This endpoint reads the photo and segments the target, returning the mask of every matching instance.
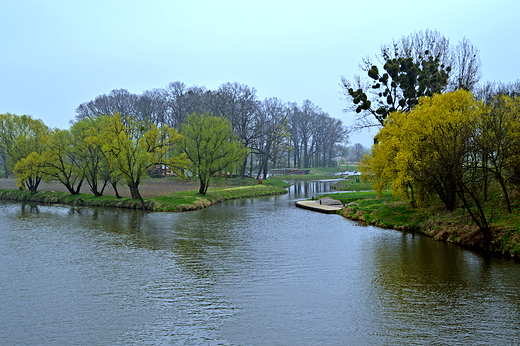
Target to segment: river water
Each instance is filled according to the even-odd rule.
[[[360,225],[336,215],[327,215],[296,208],[295,201],[329,191],[330,182],[295,182],[287,195],[230,201],[199,211],[180,213],[151,213],[127,210],[47,206],[0,202],[0,345],[304,345],[491,345],[520,344],[520,265],[511,260],[475,253],[450,244],[439,243],[420,235]]]

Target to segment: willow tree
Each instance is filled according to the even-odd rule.
[[[71,195],[75,195],[79,194],[85,175],[82,165],[81,156],[81,143],[77,143],[71,132],[63,129],[54,129],[50,134],[46,144],[44,152],[42,154],[42,162],[46,181],[55,181],[59,182],[65,186]]]
[[[0,149],[8,156],[6,161],[9,167],[17,176],[17,183],[21,189],[28,189],[35,194],[39,184],[43,177],[41,168],[41,158],[50,130],[40,119],[35,119],[26,115],[18,116],[14,114],[7,113],[5,114],[0,114]]]
[[[167,164],[173,172],[185,167],[186,161],[183,155],[171,155],[172,151],[181,138],[176,130],[165,125],[159,128],[154,124],[139,122],[131,117],[122,118],[118,113],[104,119],[102,136],[105,142],[101,149],[107,156],[111,169],[123,177],[130,190],[132,199],[138,199],[144,208],[144,201],[139,190],[140,181],[149,167],[159,164]]]
[[[27,189],[34,195],[37,191],[38,187],[40,183],[43,179],[45,175],[43,165],[44,167],[44,161],[41,154],[36,152],[32,152],[27,156],[22,158],[17,162],[13,168],[13,172],[16,176],[16,182],[20,189],[23,190]]]
[[[213,116],[206,114],[194,114],[188,116],[186,123],[181,124],[181,131],[182,137],[180,141],[180,149],[184,152],[191,163],[193,173],[198,176],[200,184],[199,193],[205,195],[208,189],[212,177],[217,174],[236,167],[237,164],[243,162],[247,154],[247,150],[233,131],[231,124],[227,119]]]
[[[102,195],[107,184],[110,180],[110,168],[102,149],[103,142],[102,133],[102,126],[104,119],[103,117],[90,117],[79,121],[73,124],[70,131],[74,140],[76,152],[79,156],[77,162],[84,174],[85,179],[90,188],[91,192],[97,197]],[[118,196],[117,186],[113,185],[117,196]]]

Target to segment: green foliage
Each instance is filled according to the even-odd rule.
[[[501,194],[507,213],[511,213],[509,190],[516,180],[520,145],[520,126],[518,121],[519,99],[514,100],[506,97],[498,97],[490,106],[476,101],[471,93],[460,89],[455,92],[420,98],[417,106],[408,113],[398,112],[392,113],[385,122],[385,126],[376,136],[376,143],[372,150],[372,154],[363,160],[361,170],[364,178],[372,183],[375,190],[380,193],[389,184],[394,195],[409,201],[412,206],[423,208],[431,204],[435,197],[440,199],[448,212],[452,212],[461,204],[469,216],[489,243],[493,238],[491,224],[495,213],[493,209],[488,208],[490,192],[501,190]]]
[[[470,92],[462,91],[421,98],[416,108],[409,113],[397,112],[390,115],[385,126],[376,136],[377,143],[373,146],[372,154],[364,159],[360,168],[364,179],[372,182],[375,190],[381,193],[389,183],[394,194],[409,201],[417,207],[426,204],[433,191],[443,200],[448,210],[453,210],[455,206],[455,196],[457,192],[457,178],[461,176],[462,163],[466,154],[468,141],[471,136],[471,126],[478,117],[477,105]]]
[[[58,181],[63,184],[72,195],[79,193],[84,177],[84,170],[82,166],[81,155],[81,147],[69,130],[54,129],[50,134],[46,144],[45,149],[42,155],[42,163],[45,180],[50,181]]]
[[[102,127],[103,129],[101,137],[103,142],[102,149],[108,160],[111,170],[122,177],[130,189],[132,198],[140,200],[144,207],[144,202],[139,191],[139,186],[146,171],[150,166],[160,164],[168,164],[173,171],[180,173],[187,163],[183,154],[179,155],[172,155],[172,151],[181,138],[176,130],[165,125],[160,128],[153,124],[138,122],[133,118],[129,117],[122,119],[119,113],[104,119]]]
[[[411,57],[401,56],[391,57],[386,54],[383,69],[387,72],[381,73],[376,64],[366,68],[368,76],[371,81],[370,87],[363,88],[360,86],[353,88],[348,81],[343,80],[345,90],[354,105],[356,113],[366,113],[372,115],[381,126],[385,126],[385,121],[390,113],[399,111],[408,112],[419,102],[419,98],[425,96],[431,96],[444,90],[448,83],[450,68],[443,65],[439,56],[432,56],[428,51],[419,60],[415,60]]]
[[[86,181],[89,186],[92,193],[96,196],[102,195],[107,182],[117,180],[118,175],[114,172],[110,170],[110,166],[108,161],[102,150],[103,140],[103,136],[102,138],[104,117],[100,116],[92,118],[86,118],[75,123],[70,129],[74,142],[75,151],[78,156],[77,162],[84,175]],[[97,185],[102,181],[102,186]]]
[[[43,178],[44,174],[43,170],[44,162],[41,154],[39,154],[36,152],[31,152],[28,156],[20,159],[16,164],[13,169],[13,171],[17,177],[17,184],[21,190],[28,189],[32,193],[36,193],[39,184]]]
[[[372,190],[372,185],[371,183],[360,180],[357,176],[350,176],[345,180],[339,181],[331,187],[335,190],[340,191],[365,191]]]
[[[31,117],[26,115],[19,116],[9,113],[4,114],[0,114],[0,149],[6,156],[5,162],[12,171],[16,174],[20,188],[26,188],[35,193],[43,176],[42,167],[42,155],[49,133],[49,128],[39,119],[36,120]]]
[[[200,183],[199,193],[205,195],[213,176],[232,169],[239,163],[243,161],[247,153],[247,150],[233,133],[231,125],[227,119],[208,115],[196,114],[194,113],[188,117],[187,122],[181,125],[181,133],[183,137],[180,141],[180,148],[191,163],[191,169],[195,176],[198,176]]]

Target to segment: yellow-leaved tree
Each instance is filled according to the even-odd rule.
[[[105,118],[102,127],[102,137],[104,141],[102,149],[107,157],[111,169],[122,177],[130,189],[131,197],[139,200],[144,208],[144,201],[139,191],[141,180],[147,169],[153,165],[162,164],[168,165],[172,171],[182,174],[182,170],[186,167],[187,161],[184,154],[177,155],[173,154],[175,148],[181,137],[175,129],[167,126],[158,127],[154,124],[140,122],[131,117],[122,118],[119,113]]]
[[[55,181],[59,182],[65,186],[72,196],[79,194],[83,180],[85,175],[83,170],[81,157],[82,153],[82,149],[81,145],[69,130],[59,129],[55,129],[51,131],[44,150],[42,154],[43,171],[45,180],[50,181]]]
[[[27,189],[36,194],[40,182],[43,177],[41,153],[42,155],[50,130],[40,119],[35,119],[26,115],[18,116],[14,114],[7,113],[5,114],[0,114],[0,150],[6,154],[7,163],[10,168],[17,177],[17,183],[21,189]]]
[[[462,90],[420,98],[418,104],[412,111],[405,113],[391,113],[384,126],[376,136],[378,143],[374,145],[371,155],[364,160],[362,168],[364,176],[372,180],[376,191],[380,191],[389,184],[394,194],[407,199],[415,206],[426,205],[435,194],[443,202],[447,211],[452,212],[457,207],[457,200],[461,201],[473,220],[487,240],[491,241],[490,218],[483,207],[483,179],[488,168],[483,163],[483,152],[479,142],[479,137],[483,132],[482,124],[483,104],[476,101],[470,92]]]
[[[120,175],[116,173],[111,169],[102,147],[106,141],[103,136],[103,126],[106,116],[98,116],[83,119],[73,124],[71,128],[71,132],[75,142],[76,151],[79,155],[79,164],[84,174],[85,179],[90,188],[90,191],[97,197],[103,195],[104,190],[108,183],[112,184],[116,197],[120,198],[117,186],[121,180]]]

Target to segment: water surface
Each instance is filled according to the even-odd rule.
[[[419,235],[359,225],[336,215],[327,215],[296,208],[294,204],[297,199],[315,196],[329,190],[330,183],[296,182],[288,195],[231,201],[198,211],[182,213],[151,213],[127,210],[28,205],[0,202],[0,345],[116,345],[139,344],[190,345],[274,345],[405,344],[416,345],[517,344],[520,340],[520,269],[514,261],[475,253]]]

